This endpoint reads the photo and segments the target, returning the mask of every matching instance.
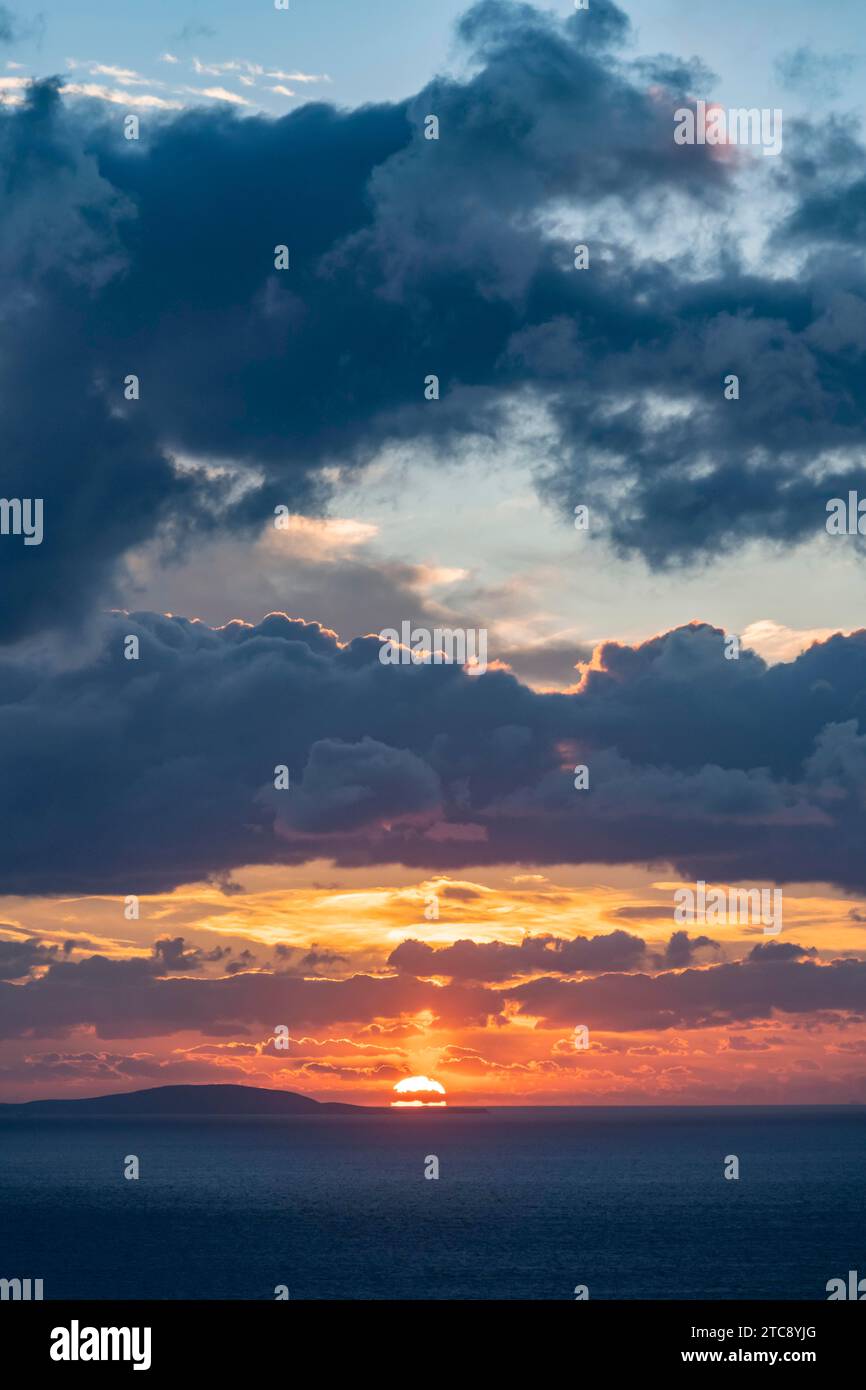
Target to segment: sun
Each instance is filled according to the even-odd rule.
[[[441,1083],[426,1076],[420,1075],[401,1079],[392,1089],[402,1098],[390,1102],[395,1108],[446,1106],[445,1095],[445,1090]]]

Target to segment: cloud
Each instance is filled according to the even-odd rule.
[[[45,1052],[25,1056],[0,1069],[0,1082],[29,1083],[47,1081],[68,1090],[81,1085],[91,1092],[98,1085],[100,1095],[116,1089],[129,1090],[131,1082],[137,1082],[139,1088],[149,1082],[156,1085],[243,1081],[249,1081],[247,1072],[222,1056],[217,1072],[210,1061],[198,1061],[192,1054],[187,1058],[162,1058],[147,1052],[126,1055],[102,1050],[83,1052]]]
[[[811,254],[794,279],[754,268],[728,231],[742,213],[743,188],[766,193],[761,167],[720,163],[707,148],[674,146],[671,114],[707,76],[701,65],[623,57],[627,20],[610,2],[563,20],[529,7],[483,0],[459,24],[469,76],[437,79],[409,100],[346,112],[315,102],[279,119],[199,109],[169,120],[168,98],[94,83],[69,83],[64,90],[158,112],[144,145],[119,139],[116,125],[57,98],[57,84],[37,85],[24,105],[1,116],[0,165],[7,171],[6,248],[22,289],[3,325],[10,339],[2,386],[13,441],[8,488],[24,494],[36,479],[45,494],[48,530],[37,555],[4,544],[0,577],[20,598],[3,616],[0,637],[64,623],[89,606],[134,547],[155,536],[174,549],[223,531],[246,537],[272,520],[275,504],[313,513],[325,506],[335,461],[344,477],[391,444],[454,452],[471,436],[502,442],[518,403],[537,409],[546,423],[535,472],[544,496],[568,518],[577,498],[591,507],[591,534],[660,568],[693,564],[750,540],[790,544],[823,534],[827,498],[844,493],[857,474],[865,424],[859,384],[866,309],[866,276],[855,260]],[[813,250],[833,238],[860,246],[864,227],[863,152],[853,127],[803,122],[776,183],[786,197],[769,237],[779,251]],[[721,239],[716,258],[647,255],[645,230],[665,214],[684,219],[710,213]],[[584,226],[615,204],[621,240],[593,234],[591,272],[573,269],[574,205]],[[32,432],[24,408],[37,382],[52,379],[57,408]],[[542,678],[568,680],[567,653],[552,646],[531,655]],[[197,64],[202,71],[257,77],[263,65],[234,60]],[[219,84],[196,95],[247,111],[247,98]],[[145,395],[134,407],[122,397],[124,374],[135,367]],[[423,379],[435,366],[443,392],[434,409],[422,396]],[[275,273],[272,249],[291,240],[291,271]],[[725,401],[721,384],[729,371],[741,377],[740,400]],[[440,141],[423,139],[424,119],[432,111],[440,121]],[[92,539],[86,566],[69,517]],[[49,228],[33,255],[32,221]],[[291,191],[303,176],[307,194],[299,207]],[[87,235],[86,280],[77,242]],[[7,179],[23,160],[28,179]]]
[[[577,982],[540,979],[511,989],[506,997],[524,1013],[542,1020],[545,1026],[580,1021],[593,1030],[627,1032],[685,1027],[694,1029],[771,1018],[776,1011],[793,1014],[837,1013],[862,1022],[864,1015],[866,961],[844,960],[821,966],[811,961],[794,961],[776,955],[735,963],[666,973],[655,976],[643,974],[609,975]]]
[[[368,825],[380,817],[397,818],[437,808],[442,798],[438,775],[424,761],[408,750],[396,749],[365,736],[359,742],[350,744],[331,739],[320,740],[312,747],[298,794],[289,801],[282,823],[309,833],[347,831]]]
[[[590,536],[660,568],[694,563],[751,539],[790,544],[824,534],[826,499],[848,491],[865,437],[859,362],[866,312],[866,276],[854,261],[814,256],[795,281],[754,270],[732,240],[711,264],[644,253],[645,228],[663,216],[711,215],[721,230],[739,215],[743,183],[768,176],[672,142],[672,112],[706,76],[699,64],[630,63],[620,50],[628,22],[611,2],[561,20],[530,7],[483,0],[459,24],[469,76],[436,79],[410,100],[343,111],[315,101],[279,119],[248,114],[249,99],[219,84],[195,93],[222,108],[172,115],[168,97],[95,83],[35,83],[23,104],[0,114],[0,161],[8,186],[0,262],[19,287],[4,318],[3,395],[10,446],[6,490],[45,498],[47,531],[39,549],[3,544],[0,580],[18,596],[0,618],[0,639],[68,624],[90,609],[136,546],[157,539],[168,555],[223,534],[249,539],[273,520],[275,505],[314,515],[326,506],[336,465],[343,480],[390,445],[456,454],[469,438],[502,443],[518,403],[540,412],[546,431],[533,472],[546,500],[570,518],[577,498],[591,508]],[[771,234],[785,250],[834,238],[863,241],[862,149],[852,132],[806,124],[778,181],[787,198]],[[583,226],[614,205],[620,210],[621,241],[594,235],[591,272],[574,271],[571,207],[579,203]],[[124,141],[99,102],[153,111],[145,142]],[[567,653],[553,644],[514,661],[560,683],[569,678]],[[34,425],[25,403],[42,380],[52,380],[55,408]],[[262,66],[233,59],[199,68],[251,77]],[[122,387],[128,371],[140,377],[141,400],[127,402]],[[289,272],[274,271],[274,247],[291,243]],[[723,377],[741,375],[740,400],[724,400]],[[423,380],[435,368],[442,397],[424,401]],[[438,117],[442,138],[423,138],[428,113]],[[63,103],[60,89],[98,102]]]
[[[233,105],[249,107],[252,105],[248,100],[239,94],[219,86],[215,86],[203,89],[187,88],[182,89],[193,94],[207,97],[213,100],[225,102]]]
[[[192,20],[185,23],[172,37],[169,42],[173,44],[181,44],[191,42],[197,39],[215,37],[217,31],[212,25]]]
[[[643,941],[625,932],[616,931],[606,936],[565,939],[546,934],[525,937],[517,946],[497,941],[485,942],[459,940],[450,945],[436,948],[417,940],[405,940],[389,955],[388,964],[400,971],[420,977],[442,976],[453,979],[490,982],[507,980],[522,974],[549,973],[561,975],[575,973],[583,974],[632,969],[644,962],[646,949]]]
[[[176,971],[184,972],[198,970],[205,961],[221,962],[232,953],[228,948],[217,947],[206,953],[196,947],[189,947],[182,936],[175,938],[161,938],[153,943],[154,971],[160,974]],[[227,972],[232,971],[232,965],[228,964],[225,968]]]
[[[234,621],[221,629],[157,614],[115,614],[73,666],[52,664],[42,649],[0,662],[5,704],[0,729],[0,867],[8,892],[153,892],[225,875],[245,863],[298,863],[328,857],[345,866],[399,863],[436,871],[490,863],[655,863],[673,865],[682,877],[723,883],[827,881],[852,890],[866,887],[859,846],[866,831],[866,742],[857,717],[866,691],[866,632],[835,636],[771,668],[747,650],[728,662],[721,631],[696,623],[636,644],[602,643],[572,694],[534,692],[503,671],[470,677],[461,666],[391,666],[380,663],[378,638],[358,638],[346,645],[321,625],[273,614],[255,626]],[[573,766],[589,767],[590,788],[575,791]],[[138,661],[123,657],[128,634],[140,640]],[[275,788],[275,772],[288,767],[290,787]]]
[[[0,550],[0,582],[16,589],[17,603],[3,614],[0,638],[64,624],[88,609],[130,550],[156,535],[175,547],[221,530],[248,535],[272,519],[276,504],[311,513],[322,510],[330,486],[325,472],[337,459],[343,472],[366,465],[388,441],[452,449],[469,434],[496,435],[516,396],[535,389],[555,408],[569,378],[542,354],[529,369],[514,347],[528,331],[542,338],[564,316],[601,363],[633,341],[635,284],[627,267],[578,277],[541,223],[566,196],[599,206],[613,196],[627,206],[675,189],[701,207],[721,196],[728,175],[698,150],[681,160],[670,136],[670,117],[604,46],[624,25],[614,5],[594,5],[590,42],[577,14],[564,23],[525,7],[486,3],[471,11],[460,30],[478,70],[463,82],[439,79],[410,101],[344,111],[312,102],[280,119],[197,109],[171,117],[165,98],[95,83],[65,83],[70,94],[98,98],[93,103],[63,102],[59,81],[33,84],[25,104],[0,115],[0,167],[6,174],[5,255],[19,286],[0,331],[8,336],[2,383],[9,451],[8,492],[45,497],[47,534],[38,552],[8,543]],[[98,108],[104,102],[153,109],[146,142],[127,141]],[[24,404],[45,379],[53,380],[54,407],[35,425]],[[433,409],[423,398],[423,380],[433,365],[442,373],[442,398]],[[424,114],[436,110],[448,139],[423,139]],[[220,107],[247,99],[217,85],[200,93]],[[291,242],[291,272],[275,272],[273,248]],[[141,399],[127,402],[122,385],[130,371],[140,377]],[[603,323],[616,325],[617,342],[599,340]],[[672,305],[667,282],[654,297]],[[302,178],[306,195],[299,205],[293,191]],[[80,536],[90,539],[84,564]]]
[[[12,940],[0,939],[0,980],[12,981],[19,980],[31,975],[36,967],[47,965],[58,958],[59,947],[56,945],[46,946],[35,940],[34,939]],[[1,924],[7,930],[14,929]]]
[[[178,111],[182,109],[182,103],[148,93],[130,92],[122,88],[111,88],[99,83],[81,83],[74,82],[63,84],[59,89],[64,96],[75,96],[98,100],[135,109],[147,109],[169,111]]]
[[[854,55],[846,53],[821,54],[808,47],[803,46],[784,52],[775,62],[776,77],[786,86],[823,101],[831,100],[840,95],[844,82],[855,70],[858,60]]]
[[[704,935],[690,938],[686,931],[679,930],[672,933],[663,954],[656,959],[662,968],[681,968],[691,964],[698,953],[704,950],[720,950],[720,943]]]
[[[94,62],[84,64],[92,75],[100,75],[109,76],[132,85],[146,85],[153,80],[145,77],[134,70],[119,67],[115,65],[108,65]],[[155,85],[164,85],[159,82]]]
[[[344,980],[304,980],[270,972],[243,973],[211,979],[158,976],[147,959],[116,961],[93,955],[77,963],[53,963],[43,977],[22,985],[0,984],[0,1037],[58,1037],[71,1028],[91,1026],[99,1038],[131,1038],[199,1031],[204,1037],[241,1039],[271,1025],[274,1018],[290,1019],[295,1031],[381,1018],[395,1020],[431,1007],[445,1026],[483,1026],[501,1007],[498,995],[458,984],[440,988],[403,977],[354,976]]]
[[[0,43],[7,44],[15,42],[32,41],[41,46],[45,31],[45,16],[39,12],[31,21],[23,21],[12,8],[4,4],[0,4]]]
[[[712,1028],[757,1022],[788,1013],[794,1018],[825,1015],[835,1020],[864,1021],[866,962],[847,958],[821,965],[808,954],[776,951],[754,954],[739,962],[649,973],[602,973],[578,981],[544,976],[505,989],[463,982],[438,985],[403,974],[384,976],[355,975],[343,980],[305,980],[266,971],[207,978],[158,975],[148,959],[114,961],[95,955],[75,963],[53,960],[42,975],[19,985],[0,982],[0,1037],[61,1037],[70,1030],[90,1027],[99,1038],[165,1037],[193,1031],[213,1040],[250,1041],[279,1018],[292,1019],[292,1037],[304,1041],[296,1060],[304,1066],[333,1066],[329,1044],[322,1044],[325,1059],[318,1061],[304,1030],[350,1028],[361,1022],[397,1023],[425,1012],[437,1028],[508,1030],[515,1019],[544,1029],[574,1028],[577,1020],[595,1032],[624,1033]],[[381,1044],[390,1030],[380,1031],[378,1051],[392,1052]]]
[[[272,70],[268,69],[265,74],[269,78],[285,81],[293,81],[302,84],[317,83],[321,82],[328,83],[332,80],[327,74],[308,74],[300,71],[284,72],[278,69]]]

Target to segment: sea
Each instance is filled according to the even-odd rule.
[[[17,1119],[0,1121],[0,1277],[42,1278],[45,1299],[572,1300],[683,1299],[825,1299],[828,1279],[866,1273],[866,1107],[680,1108],[503,1108],[461,1114],[446,1109],[260,1119]]]

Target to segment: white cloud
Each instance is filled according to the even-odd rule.
[[[132,107],[182,110],[182,103],[167,100],[151,94],[133,93],[117,88],[111,88],[95,83],[69,83],[60,88],[62,94],[70,96],[83,96]]]
[[[337,552],[345,552],[367,544],[377,536],[379,527],[375,524],[347,517],[342,518],[332,517],[324,518],[308,517],[301,514],[292,514],[285,518],[279,530],[273,527],[266,529],[262,541],[276,550],[290,546],[293,556],[301,555],[306,558],[324,562],[332,560]]]
[[[71,70],[82,68],[86,70],[91,76],[112,78],[128,85],[141,86],[164,87],[164,83],[156,79],[149,78],[134,70],[110,64],[106,64],[90,60],[80,60],[68,58],[65,65]]]
[[[269,78],[277,79],[285,81],[294,81],[300,83],[331,82],[332,79],[326,74],[317,75],[307,74],[300,72],[284,72],[280,70],[268,70],[266,74]]]
[[[224,71],[229,70],[232,65],[208,65],[202,64],[198,58],[194,57],[192,63],[194,71],[199,75],[209,75],[218,76]]]
[[[211,87],[209,88],[200,90],[197,94],[205,96],[214,100],[218,100],[237,105],[246,106],[252,105],[247,99],[236,93],[230,91],[222,87]],[[190,91],[195,91],[195,89],[184,89]]]
[[[194,71],[200,75],[220,76],[226,73],[245,73],[250,76],[254,77],[263,75],[264,70],[261,65],[252,63],[247,60],[231,60],[222,63],[204,64],[194,57],[193,62]]]
[[[32,79],[28,77],[2,77],[0,81],[0,106],[13,106],[22,105],[25,99],[21,89],[29,86]]]
[[[115,66],[93,62],[88,65],[88,71],[93,75],[102,75],[109,76],[135,84],[146,83],[148,79],[144,78],[134,70],[122,68]]]

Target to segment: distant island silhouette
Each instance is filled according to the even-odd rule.
[[[197,1117],[271,1116],[388,1113],[418,1113],[421,1108],[439,1113],[485,1113],[483,1107],[417,1107],[368,1106],[337,1102],[320,1102],[296,1092],[232,1084],[201,1084],[197,1085],[169,1085],[87,1098],[38,1100],[27,1102],[0,1104],[0,1119],[42,1117],[96,1118]]]

